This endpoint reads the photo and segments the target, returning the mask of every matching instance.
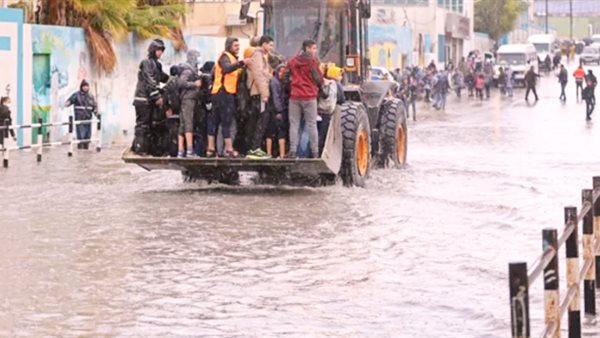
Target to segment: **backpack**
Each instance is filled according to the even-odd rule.
[[[318,101],[318,105],[317,110],[319,114],[328,115],[332,114],[335,109],[337,100],[337,86],[336,82],[332,81],[326,86],[322,86],[322,91],[328,95],[324,97],[319,95]]]
[[[238,79],[236,100],[237,102],[237,112],[238,118],[244,119],[246,117],[250,114],[250,88],[247,86],[248,74],[246,67],[242,67],[240,71]]]
[[[181,103],[180,92],[178,86],[178,78],[174,77],[168,81],[164,88],[170,108],[171,108],[174,114],[179,114],[181,107]]]

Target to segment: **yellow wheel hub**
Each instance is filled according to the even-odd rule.
[[[406,146],[406,135],[404,131],[404,127],[400,124],[396,132],[396,150],[397,160],[401,163],[403,163],[405,159],[406,151],[405,144]]]
[[[365,129],[361,129],[358,135],[358,139],[356,149],[356,159],[358,171],[361,176],[365,176],[367,172],[369,163],[369,140],[367,131]]]

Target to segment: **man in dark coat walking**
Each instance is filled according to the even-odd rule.
[[[525,99],[527,102],[530,91],[532,91],[535,97],[535,101],[539,101],[539,98],[536,91],[536,87],[537,79],[540,75],[534,72],[536,71],[532,65],[531,67],[525,75],[524,81],[525,81],[526,88],[526,92]]]

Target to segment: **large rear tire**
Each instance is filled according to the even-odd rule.
[[[371,152],[371,139],[369,121],[365,108],[361,103],[355,102],[345,102],[341,108],[341,119],[343,142],[343,152],[341,174],[342,179],[345,186],[355,186],[364,187],[369,173],[371,162],[370,154]]]
[[[406,163],[407,157],[407,140],[408,134],[406,112],[402,101],[398,99],[391,99],[384,103],[386,107],[381,118],[380,126],[382,145],[381,163],[385,166],[389,166],[399,168],[403,167]]]

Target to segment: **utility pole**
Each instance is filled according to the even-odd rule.
[[[549,11],[548,10],[548,0],[545,0],[545,33],[547,34],[549,33],[548,22]]]
[[[573,0],[571,0],[569,1],[570,11],[570,39],[572,42],[573,38]]]

